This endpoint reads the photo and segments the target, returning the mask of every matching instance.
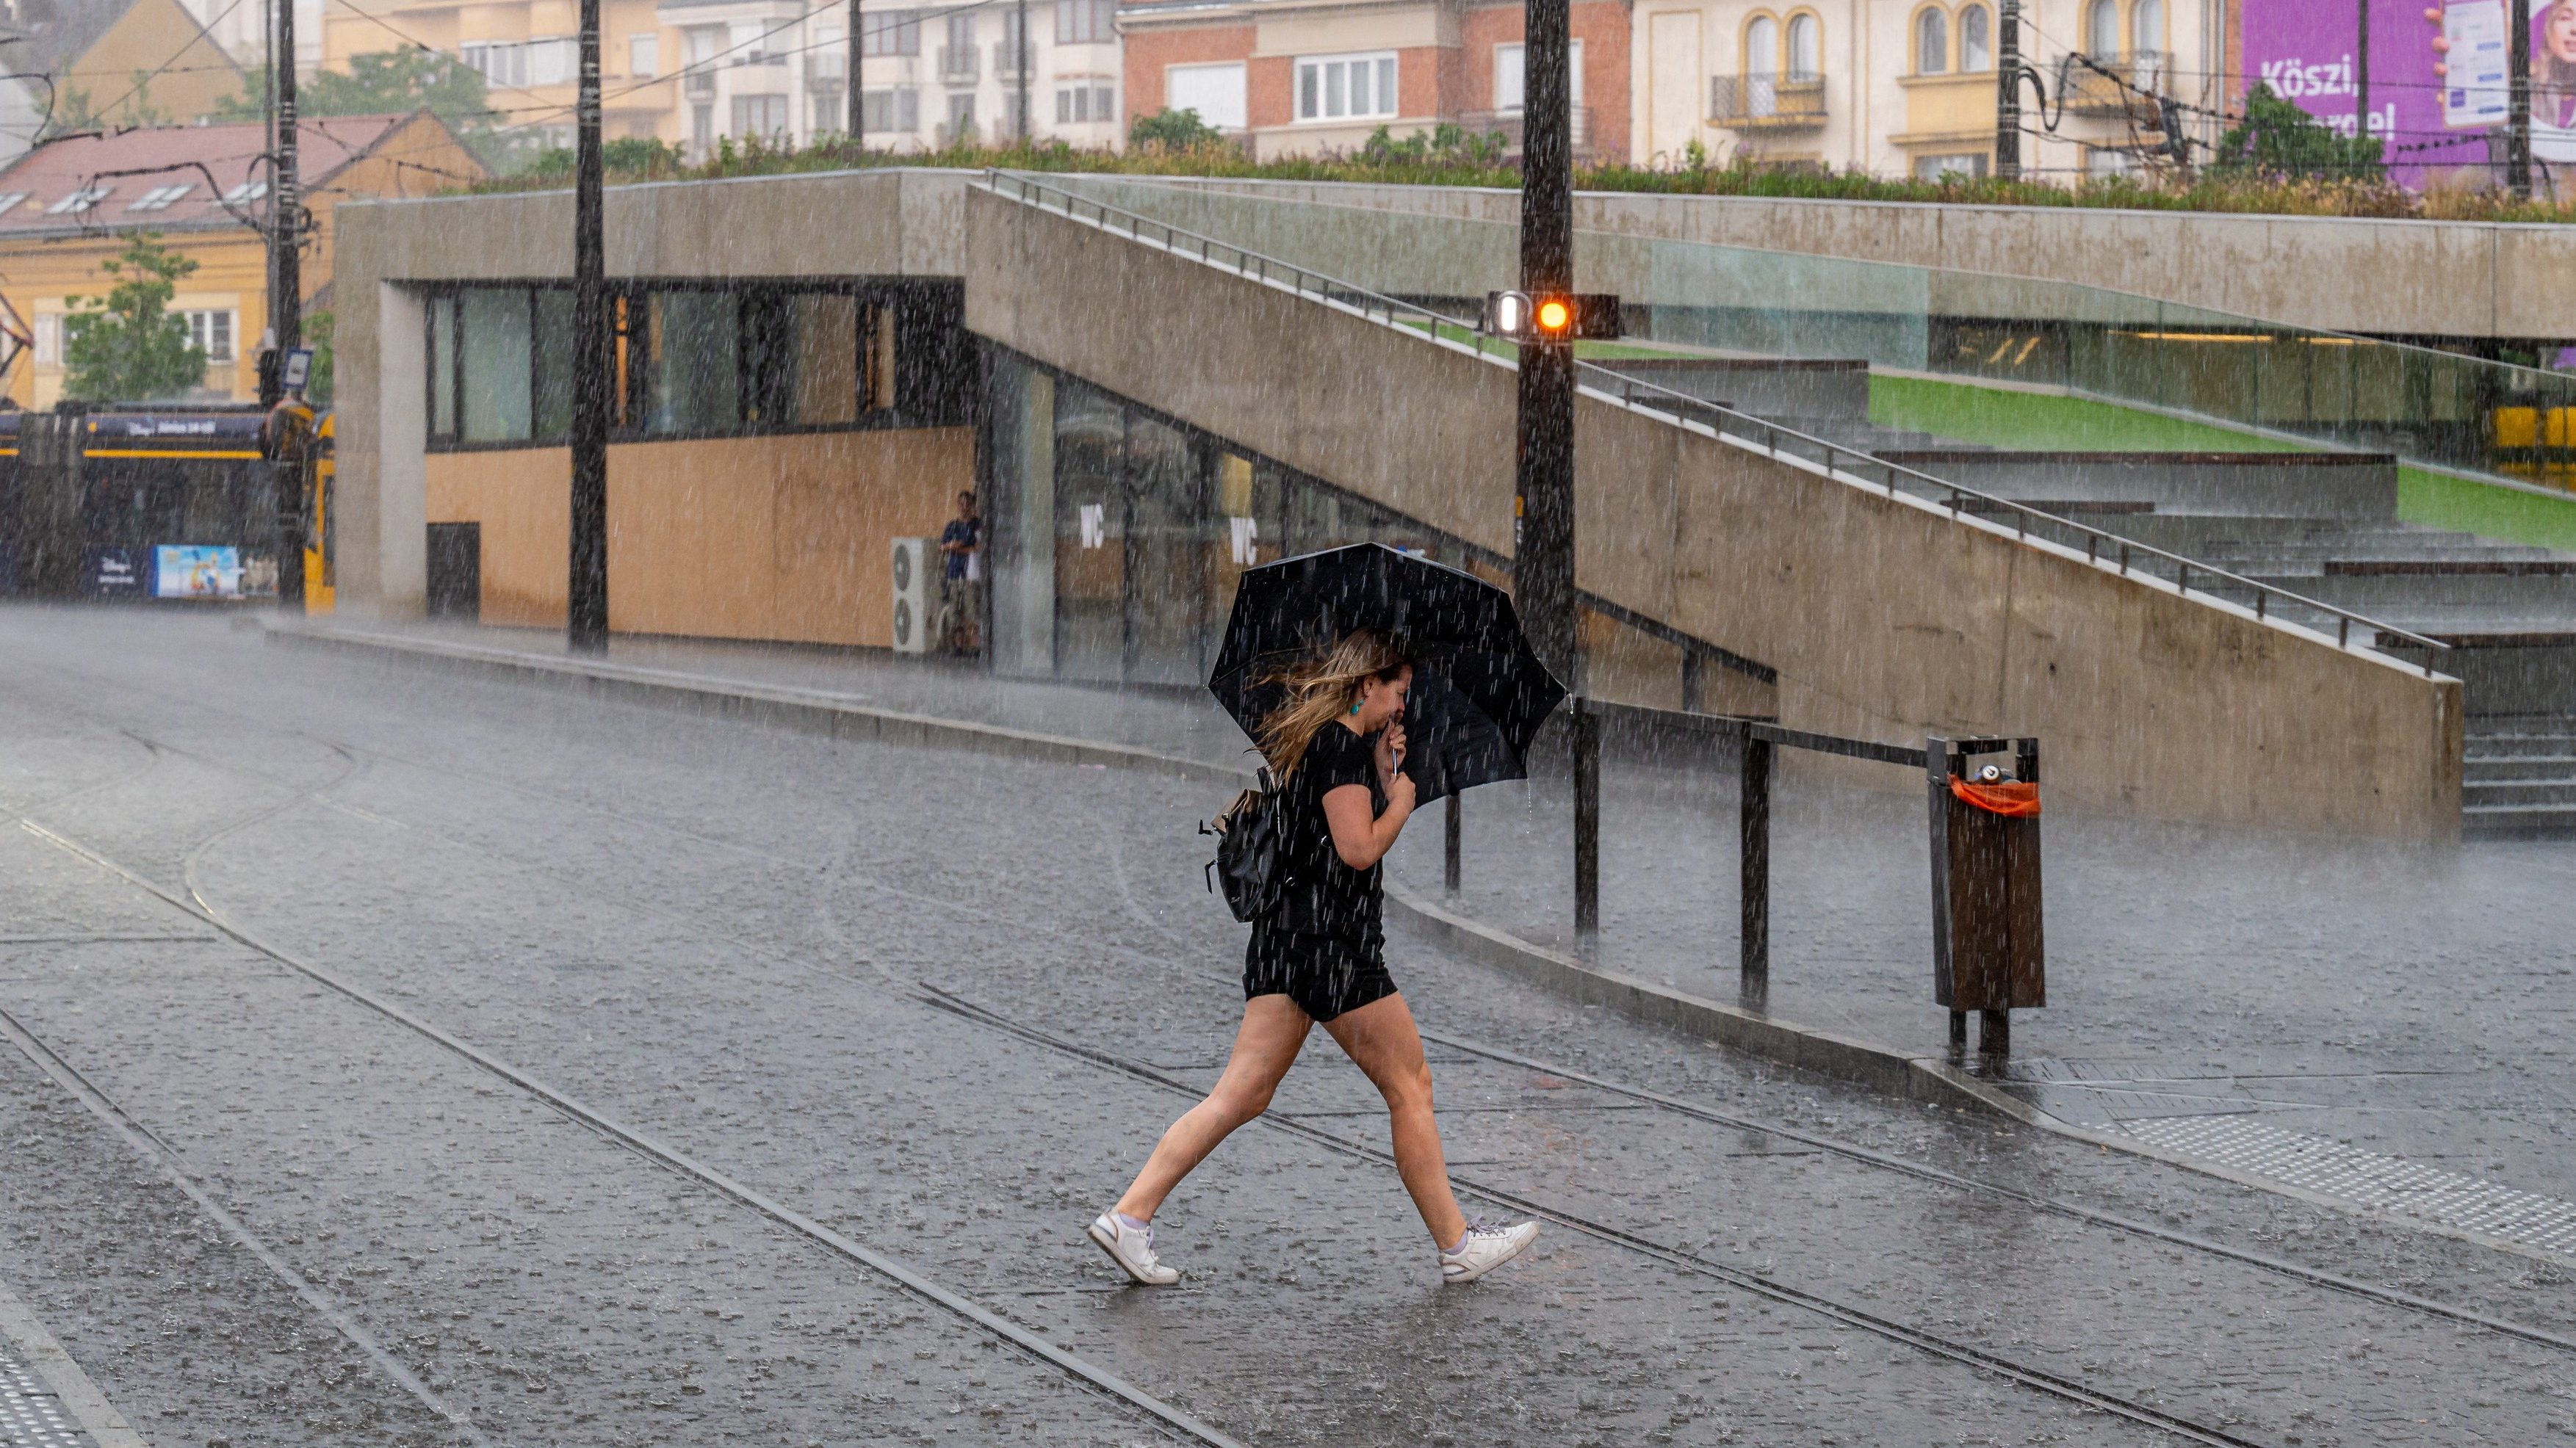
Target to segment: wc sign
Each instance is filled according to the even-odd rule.
[[[1096,503],[1079,505],[1079,525],[1081,545],[1085,550],[1102,548],[1105,541],[1105,505]]]
[[[1228,519],[1231,531],[1231,559],[1235,565],[1250,566],[1256,563],[1257,532],[1256,519],[1251,517],[1235,516]]]

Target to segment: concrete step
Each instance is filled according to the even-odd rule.
[[[2473,742],[2464,761],[2464,782],[2472,784],[2504,783],[2537,778],[2559,778],[2576,779],[2576,751],[2547,753],[2536,752],[2521,754],[2481,754]],[[2576,740],[2555,741],[2562,746],[2576,746]]]
[[[2463,834],[2474,836],[2549,835],[2576,833],[2576,806],[2535,805],[2463,807]]]
[[[2463,807],[2470,810],[2504,807],[2564,806],[2576,810],[2576,779],[2555,779],[2542,778],[2500,782],[2463,784]]]

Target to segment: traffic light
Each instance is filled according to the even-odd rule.
[[[1622,335],[1620,299],[1614,294],[1543,294],[1535,298],[1518,291],[1489,292],[1483,329],[1494,336],[1517,342],[1559,342],[1614,339]]]

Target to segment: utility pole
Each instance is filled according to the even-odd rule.
[[[2532,194],[2531,157],[2531,90],[2530,15],[2529,0],[2511,0],[2509,25],[2510,95],[2506,164],[2508,190],[2515,201],[2528,201]]]
[[[848,107],[847,129],[855,150],[864,152],[864,131],[861,82],[864,48],[862,36],[862,0],[848,0],[848,15],[847,99]]]
[[[1029,9],[1027,0],[1018,0],[1016,55],[1018,74],[1017,102],[1018,106],[1018,137],[1023,146],[1029,145],[1032,129],[1030,78],[1032,58],[1032,44],[1029,32]]]
[[[567,601],[567,645],[573,653],[605,653],[609,616],[606,525],[607,443],[609,420],[609,319],[604,267],[604,218],[600,60],[600,0],[580,0],[572,376],[570,537]]]
[[[2357,0],[2357,30],[2355,54],[2356,126],[2355,138],[2366,150],[2370,124],[2370,66],[2371,0]]]
[[[293,0],[276,0],[272,63],[276,136],[270,242],[272,287],[270,304],[273,341],[263,382],[263,401],[272,408],[284,401],[283,381],[287,355],[302,346],[299,248],[303,221],[300,202],[297,107],[297,71]],[[303,601],[305,447],[299,444],[271,463],[277,540],[277,584],[279,605],[300,607]]]
[[[2020,0],[2001,0],[1999,11],[1995,154],[1994,169],[1997,179],[2017,182],[2021,177],[2021,127],[2019,101],[2020,71]]]
[[[1561,339],[1530,338],[1519,344],[1514,584],[1519,613],[1539,658],[1576,694],[1584,690],[1575,601],[1575,530],[1572,427],[1576,391],[1571,335]],[[1533,300],[1570,295],[1573,286],[1570,141],[1569,0],[1526,0],[1523,189],[1521,213],[1521,287]]]

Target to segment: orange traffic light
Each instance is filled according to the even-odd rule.
[[[1536,309],[1536,321],[1541,332],[1550,335],[1561,334],[1569,328],[1573,319],[1572,308],[1564,299],[1549,298],[1540,302]]]

